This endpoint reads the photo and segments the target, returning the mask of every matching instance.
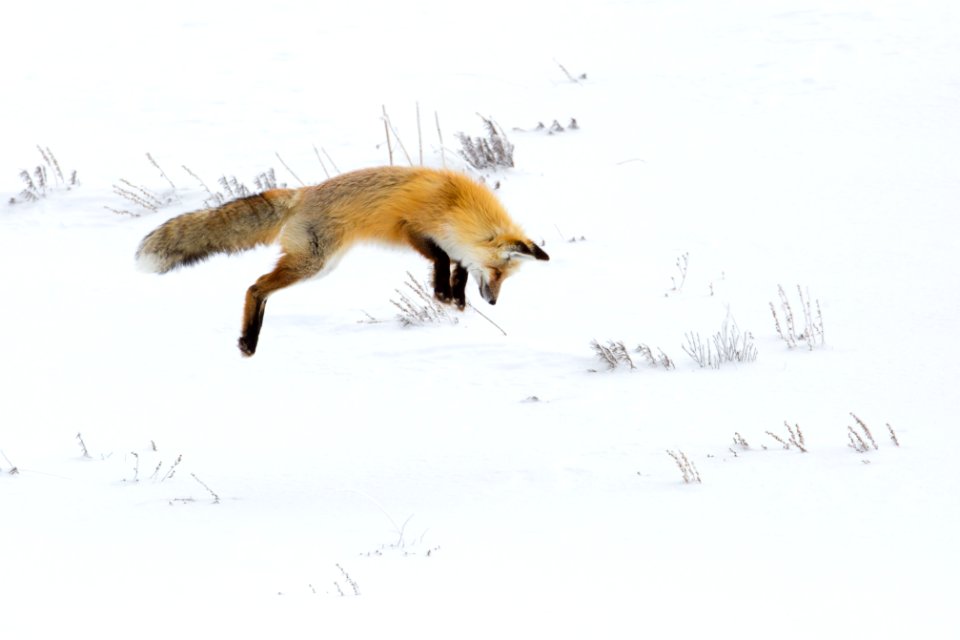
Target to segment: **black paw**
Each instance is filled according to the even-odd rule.
[[[246,336],[241,336],[238,341],[238,347],[244,357],[249,357],[255,354],[257,344],[255,340],[251,345]]]

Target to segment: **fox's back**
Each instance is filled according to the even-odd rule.
[[[470,227],[483,227],[488,236],[493,226],[512,225],[501,206],[487,188],[456,172],[417,167],[379,167],[355,171],[335,177],[321,184],[303,189],[297,207],[298,213],[290,222],[295,223],[308,220],[331,233],[336,233],[345,244],[352,240],[369,240],[403,244],[407,232],[429,235],[446,234],[455,229],[456,235],[469,235]]]

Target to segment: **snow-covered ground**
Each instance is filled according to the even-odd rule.
[[[960,497],[958,407],[960,282],[960,12],[952,2],[834,0],[526,3],[504,2],[203,3],[174,0],[162,3],[19,3],[4,9],[0,174],[0,329],[6,341],[0,363],[0,632],[6,637],[409,637],[414,638],[959,637]],[[350,253],[330,276],[280,292],[271,299],[257,356],[243,360],[235,347],[244,290],[276,260],[273,247],[156,277],[136,271],[132,255],[143,235],[169,217],[200,207],[223,175],[248,184],[271,167],[287,186],[321,181],[325,172],[386,164],[383,107],[414,162],[465,169],[455,134],[484,135],[479,114],[495,118],[515,145],[515,169],[483,173],[517,221],[551,254],[551,262],[526,264],[489,308],[469,285],[470,308],[456,322],[404,328],[392,303],[410,271],[424,279],[429,266],[415,253],[366,248]],[[690,333],[707,338],[731,320],[754,339],[757,360],[702,369],[681,349]],[[777,335],[769,303],[781,314],[779,284],[802,325],[797,285],[819,304],[825,343],[792,349]],[[591,340],[662,348],[676,367],[607,370],[591,348]],[[81,183],[23,203],[21,171],[47,165],[38,143]],[[868,440],[850,412],[865,421],[878,446],[860,454],[849,446],[848,425]],[[155,213],[118,194],[115,187],[146,190],[165,202]],[[693,462],[703,482],[686,483],[668,450]],[[548,134],[534,127],[573,118],[580,129]],[[785,421],[801,431],[806,452],[776,442],[790,437]]]

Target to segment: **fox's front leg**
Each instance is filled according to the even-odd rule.
[[[467,269],[463,267],[461,263],[457,262],[450,277],[449,285],[451,301],[456,305],[459,310],[464,310],[466,304],[465,295],[465,289],[468,278],[468,273]]]
[[[449,303],[451,300],[451,280],[450,269],[451,265],[448,255],[437,247],[432,257],[434,263],[433,278],[434,295],[437,300],[444,303]]]
[[[428,237],[411,234],[408,239],[413,247],[422,255],[433,263],[433,281],[434,295],[437,300],[444,303],[454,303],[462,311],[465,306],[465,288],[467,277],[467,270],[457,262],[451,274],[451,261],[449,256],[438,244]]]

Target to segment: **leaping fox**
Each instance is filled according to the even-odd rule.
[[[135,256],[146,270],[162,273],[200,261],[216,253],[234,253],[279,241],[283,252],[273,271],[260,277],[247,291],[239,347],[245,357],[255,354],[268,297],[276,291],[332,269],[341,255],[355,243],[366,241],[409,246],[434,263],[433,283],[436,299],[465,308],[465,288],[469,273],[478,282],[480,295],[490,304],[496,304],[502,283],[524,259],[549,260],[549,256],[512,221],[491,190],[460,173],[426,168],[380,167],[359,170],[334,177],[318,185],[294,189],[274,189],[226,203],[219,207],[186,213],[165,222],[143,239]]]

